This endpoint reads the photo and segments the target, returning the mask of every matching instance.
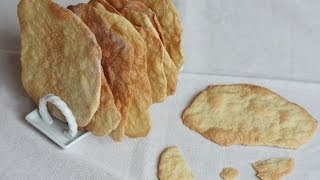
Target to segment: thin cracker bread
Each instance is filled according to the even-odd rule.
[[[270,159],[258,161],[252,164],[252,166],[257,172],[256,176],[260,178],[262,180],[279,180],[282,178],[280,177],[286,176],[292,172],[294,168],[295,164],[294,159],[290,158],[279,158],[275,159]]]
[[[131,10],[127,8],[123,8],[121,11],[121,14],[133,24],[133,25],[141,27],[146,28],[151,31],[157,36],[155,37],[159,37],[157,32],[149,18],[146,14],[132,10]]]
[[[124,116],[126,116],[131,98],[130,87],[129,75],[131,63],[131,58],[133,54],[133,50],[130,51],[131,46],[113,32],[110,27],[97,12],[94,7],[90,6],[91,5],[81,3],[75,6],[69,6],[68,9],[72,10],[77,16],[81,18],[94,34],[101,48],[103,56],[102,62],[103,62],[105,69],[113,74],[115,69],[117,70],[122,67],[118,65],[126,66],[130,67],[119,72],[118,77],[125,77],[124,81],[121,79],[115,81],[112,79],[112,83],[121,83],[125,86],[118,87],[114,87],[115,94],[118,96],[117,93],[122,92],[122,96],[127,99],[119,99],[119,97],[116,98],[116,102],[122,106],[124,103],[127,108],[121,111]],[[107,135],[118,126],[121,116],[117,109],[113,95],[110,89],[104,74],[102,74],[102,84],[101,91],[100,104],[98,110],[89,124],[85,128],[89,131],[96,135],[101,136]],[[119,62],[116,66],[112,65],[112,61],[117,61]],[[124,64],[118,64],[122,62]],[[120,90],[119,88],[125,88]],[[115,58],[117,55],[117,59]],[[119,110],[121,110],[120,106]]]
[[[172,1],[173,0],[137,0],[142,2],[152,10],[156,15],[159,20],[160,25],[161,25],[164,36],[164,44],[171,58],[175,64],[179,72],[184,62],[184,58],[183,53],[181,40],[182,38],[182,33],[183,29],[181,20],[178,12],[175,6]]]
[[[159,163],[158,170],[158,176],[160,180],[176,180],[180,179],[187,180],[193,180],[194,176],[182,154],[178,148],[178,147],[173,146],[166,149],[162,152]]]
[[[129,21],[123,17],[116,14],[108,12],[101,4],[95,2],[94,6],[97,10],[109,23],[114,31],[120,35],[134,46],[134,58],[132,64],[132,70],[130,74],[130,81],[132,85],[132,89],[133,95],[131,104],[129,108],[129,113],[127,121],[122,120],[116,130],[111,133],[112,138],[117,141],[121,141],[124,136],[126,129],[130,129],[130,126],[137,126],[136,130],[140,129],[142,130],[138,132],[134,132],[134,134],[126,134],[130,137],[139,137],[146,136],[151,126],[150,115],[148,109],[152,101],[151,96],[151,88],[147,73],[146,50],[146,46],[142,38],[139,33]],[[144,129],[148,129],[147,131]]]
[[[164,50],[164,55],[163,66],[165,75],[167,79],[167,95],[174,95],[176,91],[178,83],[178,77],[179,73],[176,66],[172,60],[170,56],[166,50]]]
[[[93,134],[97,136],[105,136],[109,134],[112,130],[116,129],[121,119],[121,115],[117,109],[115,105],[114,99],[111,91],[107,83],[106,79],[104,75],[102,75],[101,88],[101,92],[100,103],[99,107],[97,111],[90,122],[86,127],[85,125],[85,129],[89,131]]]
[[[148,68],[147,70],[152,92],[152,102],[155,103],[163,102],[167,96],[167,81],[163,68],[164,50],[162,45],[158,37],[153,34],[152,32],[145,28],[141,27],[136,27],[141,36],[144,40],[146,44],[147,50],[147,62]]]
[[[93,5],[95,4],[93,3],[99,3],[103,5],[106,10],[112,13],[116,13],[116,14],[120,15],[122,14],[107,1],[105,0],[91,0],[87,3]]]
[[[231,167],[226,167],[228,168],[224,168],[220,174],[220,175],[223,179],[224,180],[235,180],[237,179],[239,175],[239,171],[238,170]]]
[[[141,15],[134,11],[129,10],[124,8],[121,13],[133,24],[144,40],[147,48],[147,51],[146,58],[147,56],[148,76],[151,85],[152,93],[152,102],[154,103],[163,102],[167,95],[167,80],[164,71],[163,67],[164,53],[164,49],[160,40],[157,35],[154,34],[157,32],[152,32],[148,29],[154,29],[151,22],[147,16],[143,14]],[[149,28],[144,28],[149,26]]]
[[[205,137],[215,142],[220,145],[227,146],[236,144],[249,145],[263,145],[297,149],[302,145],[309,141],[317,128],[317,121],[306,111],[301,107],[288,101],[275,93],[265,88],[257,86],[244,84],[236,85],[222,85],[210,86],[198,95],[191,105],[183,112],[183,123],[191,129],[196,131]]]
[[[162,63],[164,73],[167,80],[167,89],[166,91],[168,96],[174,94],[176,90],[178,81],[178,72],[176,67],[165,48],[162,44],[160,40],[161,39],[157,40],[153,38],[155,42],[156,41],[160,41],[160,42],[161,47],[155,46],[164,50],[163,58]],[[158,36],[156,30],[149,19],[147,15],[141,12],[136,11],[125,8],[124,7],[121,11],[122,15],[125,17],[136,26],[140,26],[141,27],[146,28],[151,31],[154,35],[154,36]],[[159,44],[159,42],[156,42],[156,44]]]
[[[120,12],[123,13],[123,9],[125,8],[131,10],[147,15],[149,19],[152,23],[157,32],[157,33],[159,37],[163,43],[164,45],[164,35],[162,29],[162,28],[155,13],[143,3],[139,1],[125,0],[107,0],[108,2]]]
[[[76,119],[78,126],[82,127],[88,124],[98,108],[100,100],[101,82],[101,51],[95,37],[87,26],[74,14],[70,11],[49,0],[21,0],[18,6],[18,14],[21,27],[21,46],[22,82],[25,89],[35,102],[38,103],[40,98],[49,93],[57,95],[66,103],[73,113]],[[60,119],[64,118],[59,110],[51,106],[49,109],[53,115]]]

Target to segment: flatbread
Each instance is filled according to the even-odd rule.
[[[145,28],[153,32],[155,36],[159,38],[158,32],[157,31],[150,20],[148,16],[144,13],[138,12],[134,10],[131,10],[127,8],[123,8],[121,11],[121,14],[133,24],[133,25]],[[161,45],[162,43],[160,39]]]
[[[154,11],[156,15],[159,20],[160,25],[161,25],[164,36],[164,44],[171,58],[175,64],[178,70],[179,71],[180,71],[184,62],[184,58],[183,53],[181,40],[182,38],[182,33],[183,29],[181,20],[178,12],[175,6],[172,1],[173,0],[137,0],[142,2],[147,6],[153,11]]]
[[[105,0],[91,0],[87,3],[93,5],[95,4],[93,3],[99,3],[103,5],[106,10],[112,13],[116,13],[116,14],[120,15],[122,14],[107,1]]]
[[[112,130],[116,129],[121,119],[121,115],[117,109],[115,105],[114,99],[111,91],[107,83],[106,79],[104,75],[102,75],[101,88],[101,92],[100,103],[99,107],[97,111],[90,122],[86,127],[85,125],[85,129],[89,131],[93,134],[97,136],[105,136],[109,134]]]
[[[160,39],[156,36],[149,30],[145,28],[141,27],[136,27],[136,28],[145,42],[147,47],[147,53],[148,77],[151,85],[152,95],[152,102],[155,103],[163,102],[166,99],[167,95],[167,81],[163,68],[164,50],[162,45]]]
[[[180,179],[187,180],[193,180],[194,176],[189,167],[186,161],[178,148],[178,147],[173,146],[175,147],[170,147],[164,150],[162,154],[161,155],[158,168],[158,176],[160,180],[176,180]]]
[[[290,158],[278,158],[276,159],[270,159],[258,161],[252,164],[252,166],[257,172],[256,176],[260,178],[262,180],[280,180],[281,177],[286,176],[292,172],[294,168],[295,164],[294,159]]]
[[[205,137],[223,146],[227,146],[236,144],[249,145],[262,145],[296,149],[310,140],[317,127],[317,121],[305,110],[301,107],[288,101],[275,93],[265,88],[257,86],[244,84],[236,85],[222,85],[210,86],[198,95],[191,105],[183,112],[183,123],[191,129],[196,131]]]
[[[154,41],[160,41],[160,42],[154,42],[156,43],[155,47],[157,47],[161,49],[163,49],[163,53],[162,66],[163,71],[166,78],[167,84],[166,86],[167,88],[166,92],[168,96],[174,94],[176,90],[178,81],[178,72],[176,67],[165,48],[161,42],[160,40],[161,39],[157,40],[153,37]],[[129,8],[123,8],[121,11],[122,15],[125,17],[132,23],[136,26],[142,27],[147,29],[152,32],[154,36],[158,36],[157,31],[152,24],[147,15],[141,12],[136,11],[128,9]],[[159,47],[159,43],[161,47]],[[161,69],[158,70],[162,71]],[[152,80],[149,81],[152,82]],[[160,78],[162,77],[157,77]]]
[[[164,35],[162,29],[162,28],[155,13],[143,3],[138,1],[126,0],[107,0],[108,2],[120,12],[123,14],[123,9],[126,8],[126,9],[135,11],[141,13],[145,14],[149,19],[153,26],[156,30],[159,37],[163,43],[164,45]]]
[[[144,40],[147,48],[147,51],[146,58],[147,56],[148,76],[151,85],[152,93],[152,102],[154,103],[163,102],[167,95],[167,80],[164,71],[163,67],[164,53],[164,48],[161,42],[156,33],[157,33],[153,27],[153,26],[149,19],[145,14],[141,14],[137,12],[124,8],[121,13],[133,24]],[[153,30],[156,32],[151,32]]]
[[[165,75],[167,79],[167,95],[174,95],[176,91],[178,83],[178,78],[179,72],[176,66],[172,60],[170,56],[166,50],[164,51],[164,55],[163,66]]]
[[[239,171],[238,170],[231,167],[226,167],[228,168],[224,168],[220,174],[221,177],[225,180],[235,180],[237,179],[239,175]]]
[[[102,62],[106,72],[106,76],[108,79],[116,98],[114,99],[112,92],[110,89],[104,74],[102,76],[102,84],[100,105],[98,110],[90,123],[85,128],[96,135],[101,136],[107,135],[118,126],[121,119],[120,111],[122,115],[126,118],[132,95],[129,75],[131,68],[131,63],[133,56],[133,47],[123,39],[112,31],[110,25],[106,23],[96,10],[90,5],[81,3],[75,6],[69,6],[68,9],[72,10],[75,14],[83,20],[94,34],[102,50],[103,57]],[[115,104],[116,101],[117,107]],[[121,68],[126,67],[128,68]]]
[[[25,89],[29,96],[37,103],[42,96],[50,93],[58,96],[66,103],[73,113],[76,119],[78,126],[82,127],[88,124],[98,108],[100,100],[101,82],[101,51],[95,37],[87,26],[74,14],[70,11],[49,0],[21,0],[18,6],[18,13],[21,29],[21,48],[22,82]],[[48,108],[52,114],[60,119],[64,119],[60,111],[52,106]]]
[[[146,136],[151,126],[150,117],[148,109],[152,102],[152,95],[150,83],[148,79],[147,71],[146,52],[146,46],[143,39],[134,27],[128,20],[123,17],[113,13],[108,12],[101,4],[95,2],[94,6],[97,10],[108,22],[111,25],[112,29],[133,45],[134,49],[134,56],[132,64],[132,70],[130,74],[130,81],[132,85],[132,89],[133,95],[131,104],[129,108],[129,113],[127,121],[122,120],[116,130],[111,133],[112,138],[117,141],[121,141],[124,136],[126,129],[130,129],[132,128],[128,126],[133,126],[137,125],[139,127],[133,129],[140,129],[142,130],[138,132],[134,132],[134,134],[126,134],[127,136],[132,137],[139,137]],[[141,121],[144,123],[136,123]],[[143,129],[141,125],[144,125]]]

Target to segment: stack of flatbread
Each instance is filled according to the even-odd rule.
[[[110,135],[115,141],[121,141],[125,135],[133,138],[146,136],[151,128],[150,114],[148,110],[151,104],[162,102],[169,96],[174,94],[177,86],[178,75],[183,63],[183,54],[181,44],[182,24],[176,8],[171,0],[164,0],[160,1],[154,0],[91,0],[86,4],[73,5],[65,8],[49,0],[21,0],[18,6],[18,14],[21,27],[21,45],[22,83],[29,96],[37,103],[41,97],[47,94],[54,94],[64,100],[75,116],[78,126],[89,131],[98,136]],[[64,117],[59,110],[49,104],[50,113],[63,121]]]

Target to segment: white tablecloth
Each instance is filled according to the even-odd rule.
[[[290,156],[296,159],[296,167],[294,171],[287,179],[319,179],[320,175],[320,141],[320,134],[316,133],[310,142],[298,150],[292,150],[269,147],[250,147],[240,146],[222,147],[206,139],[184,126],[181,119],[182,110],[189,104],[196,94],[210,84],[235,83],[252,83],[265,86],[277,92],[292,101],[305,107],[316,119],[320,119],[320,70],[320,62],[317,55],[320,48],[320,1],[314,0],[307,1],[299,0],[271,0],[267,1],[259,0],[225,0],[175,1],[180,11],[184,25],[185,70],[181,75],[178,89],[176,95],[167,99],[165,103],[153,105],[151,111],[153,127],[148,137],[139,139],[126,139],[121,143],[116,143],[108,138],[101,138],[90,136],[66,150],[61,149],[25,121],[24,116],[36,107],[23,90],[20,80],[19,45],[19,28],[16,12],[17,0],[2,0],[0,4],[0,179],[156,179],[158,158],[162,150],[169,146],[176,145],[180,148],[194,173],[197,179],[219,179],[219,173],[225,166],[231,166],[240,170],[240,179],[255,179],[255,173],[249,164],[255,161],[267,158],[284,157]],[[80,2],[75,0],[59,0],[58,2],[64,5]]]

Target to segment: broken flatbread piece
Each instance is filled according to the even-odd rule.
[[[127,119],[129,106],[130,104],[132,95],[130,81],[130,73],[132,65],[133,53],[133,47],[126,41],[112,30],[110,24],[97,12],[95,8],[87,4],[77,4],[79,5],[67,7],[70,9],[86,23],[96,37],[102,51],[103,56],[102,61],[102,66],[104,69],[106,79],[109,81],[104,88],[106,93],[108,92],[102,100],[101,98],[100,109],[105,113],[94,115],[100,118],[95,119],[85,128],[97,135],[107,135],[118,126],[120,118],[116,114],[116,108],[120,111],[122,119]],[[115,109],[111,101],[112,93],[116,107]],[[112,92],[110,96],[110,88]]]
[[[294,168],[295,164],[294,159],[290,158],[279,158],[277,159],[271,159],[258,161],[252,164],[252,166],[257,172],[256,176],[260,178],[262,180],[280,180],[281,177],[286,176],[292,172]]]
[[[222,85],[210,86],[198,95],[190,106],[186,108],[183,114],[183,121],[186,126],[220,145],[227,146],[236,144],[249,145],[262,145],[296,149],[310,140],[317,127],[317,121],[305,110],[301,107],[288,101],[279,95],[265,88],[253,85],[243,84],[235,85]]]
[[[37,103],[42,96],[50,93],[59,96],[70,108],[76,119],[78,126],[82,127],[88,124],[94,115],[98,108],[100,100],[101,82],[101,50],[93,34],[87,26],[74,14],[70,11],[49,0],[21,0],[18,6],[18,13],[21,29],[21,48],[22,82],[25,89],[29,96]],[[49,106],[50,112],[59,119],[64,119],[64,117],[58,109]]]
[[[175,147],[170,147],[164,150],[162,154],[161,155],[158,168],[158,176],[160,180],[175,180],[179,179],[188,180],[193,180],[194,176],[189,167],[185,159],[184,159],[182,154],[178,148],[178,147],[173,146]]]
[[[235,180],[237,179],[239,175],[239,171],[238,170],[231,167],[226,167],[228,168],[224,168],[220,174],[221,177],[225,180]]]

